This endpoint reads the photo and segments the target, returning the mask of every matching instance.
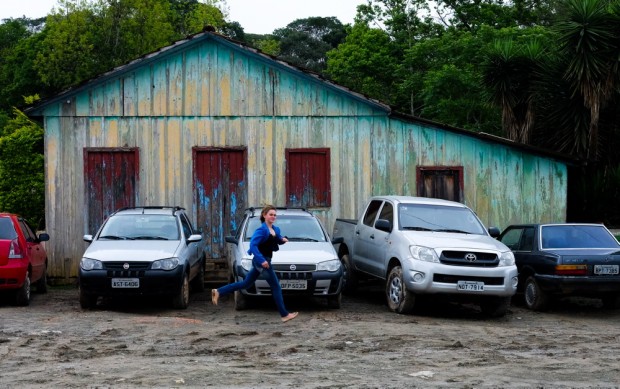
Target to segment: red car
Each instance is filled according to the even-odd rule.
[[[10,291],[15,294],[15,304],[25,306],[30,304],[31,285],[35,283],[38,293],[47,293],[47,257],[45,249],[41,243],[50,239],[48,233],[42,233],[37,236],[29,226],[25,219],[15,214],[0,213],[0,291]]]

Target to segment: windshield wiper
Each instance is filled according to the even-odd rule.
[[[315,242],[319,242],[319,240],[311,238],[305,237],[288,237],[288,240],[291,241],[304,241]]]
[[[466,231],[455,229],[436,229],[435,232],[447,232],[456,233],[469,234],[471,233]]]
[[[100,236],[99,239],[103,239],[118,240],[132,240],[134,239],[130,237],[111,235],[106,235],[104,236]]]
[[[158,236],[137,236],[132,238],[132,239],[139,240],[169,240],[169,239],[164,237]]]
[[[401,227],[403,228],[403,230],[421,231],[435,231],[433,230],[428,228],[420,227],[410,226]]]

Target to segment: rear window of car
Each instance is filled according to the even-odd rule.
[[[543,226],[541,230],[542,249],[577,248],[619,248],[620,244],[603,226],[589,225],[555,225],[551,226]]]
[[[0,239],[9,240],[13,240],[17,237],[17,233],[14,227],[13,223],[11,219],[7,217],[0,217]]]
[[[283,236],[286,236],[289,241],[301,241],[326,242],[327,238],[324,233],[317,219],[313,217],[279,215],[275,225],[279,227]],[[248,222],[248,226],[245,233],[244,241],[250,241],[252,236],[255,231],[261,224],[259,217],[251,217]]]

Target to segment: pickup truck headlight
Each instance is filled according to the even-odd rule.
[[[80,262],[80,266],[82,269],[87,271],[92,270],[98,270],[103,269],[103,265],[101,261],[89,258],[83,257]]]
[[[172,270],[176,268],[179,264],[179,262],[178,258],[166,258],[168,259],[157,260],[152,263],[151,268],[151,269],[166,270]]]
[[[513,266],[515,263],[515,259],[514,255],[512,251],[508,251],[500,253],[499,264],[498,266]]]
[[[340,260],[336,259],[332,260],[330,260],[318,263],[317,268],[318,271],[325,271],[334,272],[338,271],[341,265]]]
[[[252,259],[250,258],[242,258],[241,261],[241,267],[246,271],[250,271],[253,265],[252,264]]]
[[[426,247],[422,246],[410,246],[410,251],[412,255],[414,260],[419,260],[423,261],[439,263],[440,261],[438,256],[435,251],[431,248]]]

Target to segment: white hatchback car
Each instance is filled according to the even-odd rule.
[[[174,308],[183,309],[188,307],[190,281],[198,292],[204,290],[204,271],[205,267],[204,242],[201,232],[194,228],[183,208],[173,207],[153,206],[124,208],[111,215],[104,223],[95,236],[85,235],[83,240],[90,243],[81,260],[79,270],[79,297],[81,307],[85,309],[94,307],[99,296],[131,296],[154,295],[171,297]]]
[[[343,282],[343,271],[329,235],[318,218],[306,210],[297,208],[277,208],[278,218],[276,224],[281,230],[282,235],[287,237],[288,243],[281,245],[279,250],[273,253],[272,265],[278,277],[284,296],[297,295],[305,295],[325,298],[330,308],[338,309],[341,305],[341,293]],[[250,208],[245,211],[244,218],[234,236],[227,236],[226,240],[229,244],[229,259],[230,281],[239,281],[245,278],[252,265],[252,257],[248,252],[250,241],[254,232],[260,225],[261,208]],[[247,308],[250,299],[262,296],[271,296],[271,289],[262,274],[250,289],[234,292],[235,309],[240,310]]]

